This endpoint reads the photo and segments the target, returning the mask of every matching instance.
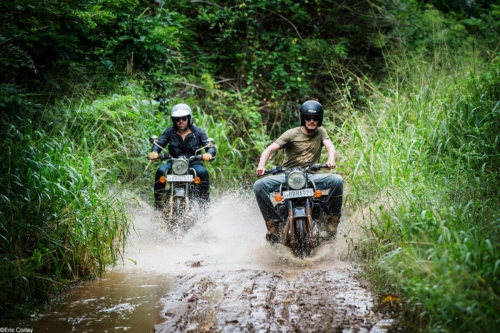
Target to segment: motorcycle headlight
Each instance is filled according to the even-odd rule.
[[[288,186],[293,189],[301,189],[305,187],[306,183],[306,177],[304,173],[300,171],[293,171],[288,175],[287,182]]]
[[[187,160],[182,159],[177,159],[173,161],[172,166],[172,170],[174,174],[181,175],[185,174],[188,170],[189,165]]]

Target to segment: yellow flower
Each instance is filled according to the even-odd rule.
[[[395,303],[399,303],[401,300],[400,298],[394,295],[388,294],[390,295],[383,296],[381,300],[381,304],[384,305],[391,305],[391,306],[395,304]]]

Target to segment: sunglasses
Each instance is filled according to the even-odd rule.
[[[176,122],[185,121],[189,120],[188,119],[187,115],[186,117],[185,115],[184,117],[174,118]]]
[[[315,122],[319,120],[317,117],[306,116],[305,115],[304,120],[309,121],[315,121]]]

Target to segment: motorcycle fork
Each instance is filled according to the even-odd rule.
[[[170,184],[170,188],[169,205],[169,210],[168,219],[169,221],[173,220],[173,207],[174,189],[174,184]]]
[[[312,205],[310,200],[306,198],[305,208],[306,212],[307,222],[306,233],[308,242],[310,246],[314,246],[315,245],[315,241],[313,237],[312,226],[313,223],[312,218]]]
[[[190,202],[189,197],[189,185],[187,182],[185,185],[185,211],[188,211],[189,209]]]
[[[291,234],[290,245],[292,249],[295,249],[298,245],[297,239],[296,228],[294,220],[293,211],[292,200],[289,200],[287,203],[289,226]]]

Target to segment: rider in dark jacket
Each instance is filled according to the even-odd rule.
[[[188,158],[195,155],[196,150],[208,145],[208,138],[205,132],[200,128],[193,125],[192,110],[187,104],[177,104],[172,108],[171,115],[173,126],[166,129],[158,140],[157,145],[153,145],[152,151],[149,155],[149,159],[156,159],[161,149],[160,147],[166,148],[168,144],[168,154],[175,158],[183,156]],[[200,185],[200,204],[204,205],[208,205],[210,201],[209,192],[209,177],[208,172],[201,161],[196,161],[192,165],[201,181]],[[161,195],[165,188],[165,184],[159,181],[160,177],[165,175],[167,171],[171,168],[171,163],[169,162],[160,166],[157,170],[155,180],[154,188],[155,208],[162,209]],[[213,146],[205,149],[207,151],[202,155],[204,161],[210,161],[216,154],[216,148]]]

